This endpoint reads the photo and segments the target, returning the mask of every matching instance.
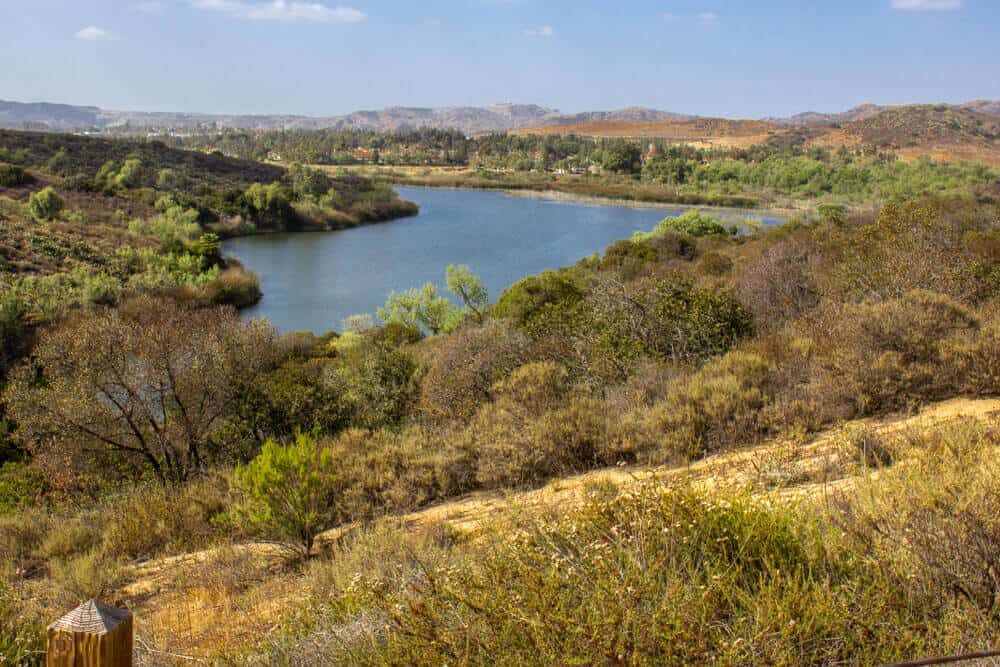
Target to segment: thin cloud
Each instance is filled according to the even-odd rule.
[[[197,9],[217,12],[248,20],[294,22],[333,23],[356,23],[366,20],[367,15],[355,8],[339,6],[332,7],[316,2],[306,2],[282,0],[273,0],[269,2],[244,2],[240,0],[190,0],[191,6]]]
[[[699,21],[705,26],[712,26],[716,25],[719,21],[719,16],[714,12],[703,12],[698,15]]]
[[[163,4],[156,0],[149,0],[151,1],[138,2],[132,5],[132,9],[138,12],[154,15],[162,14],[163,8]]]
[[[962,5],[962,0],[891,0],[892,9],[910,11],[952,11],[961,9]]]
[[[526,36],[533,37],[549,38],[554,36],[555,32],[554,28],[548,25],[547,25],[534,28],[525,29],[524,33]]]
[[[679,17],[675,14],[667,12],[663,12],[665,13],[661,13],[660,18],[665,22],[669,22],[671,23],[677,21]]]
[[[81,29],[75,33],[76,39],[84,41],[104,41],[113,39],[113,35],[105,29],[95,26],[89,26]]]

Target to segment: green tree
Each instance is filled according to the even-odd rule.
[[[52,187],[48,186],[38,192],[32,194],[29,199],[28,205],[29,213],[37,220],[51,220],[55,219],[65,206],[64,200],[54,191]]]
[[[391,291],[385,305],[377,310],[377,316],[386,323],[397,323],[409,326],[422,327],[436,335],[444,331],[455,319],[455,307],[445,296],[440,296],[437,286],[429,282],[421,288],[411,288],[401,292]]]
[[[485,308],[488,304],[488,291],[480,278],[471,272],[467,265],[449,265],[446,270],[446,281],[448,290],[460,298],[467,308],[473,312],[479,322],[483,321]]]
[[[642,150],[638,144],[622,140],[617,140],[608,147],[603,163],[604,168],[615,173],[634,174],[640,171],[642,163]]]
[[[141,183],[141,177],[142,163],[140,159],[136,158],[130,158],[126,160],[114,179],[114,183],[118,188],[127,189],[138,187]]]
[[[234,513],[254,529],[272,537],[285,541],[308,557],[318,534],[334,525],[338,518],[338,469],[331,451],[319,444],[313,434],[299,433],[291,444],[283,446],[272,440],[265,443],[259,455],[247,465],[236,467],[235,484],[245,495],[245,500],[236,507]]]

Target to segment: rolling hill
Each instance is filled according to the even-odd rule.
[[[708,122],[717,127],[723,122],[761,122],[781,126],[829,126],[864,120],[888,110],[910,108],[865,104],[841,113],[806,112],[785,118],[766,118],[761,121],[739,121],[732,119],[712,119],[642,107],[630,107],[608,111],[591,111],[569,114],[538,105],[505,103],[481,107],[468,106],[428,108],[395,106],[379,110],[364,110],[337,116],[215,114],[176,112],[114,111],[92,106],[77,106],[44,102],[26,103],[0,100],[0,127],[51,131],[132,132],[138,133],[168,129],[183,131],[233,128],[271,130],[292,129],[362,129],[385,131],[421,128],[456,129],[472,134],[558,126],[597,136],[612,136],[635,123],[653,124],[662,123]],[[1000,117],[1000,101],[978,100],[946,107]],[[658,136],[666,129],[654,127],[644,130],[630,130],[637,136]],[[761,127],[751,125],[735,130],[735,134],[756,134]],[[726,136],[733,136],[733,131],[726,130]]]

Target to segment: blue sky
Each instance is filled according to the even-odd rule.
[[[806,110],[839,111],[859,103],[950,102],[1000,97],[1000,0],[603,0],[109,0],[0,0],[0,99],[88,104],[117,109],[329,115],[393,105],[416,106],[481,105],[506,101],[543,104],[568,112],[640,105],[680,112],[735,117],[782,115]]]

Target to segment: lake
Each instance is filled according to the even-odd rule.
[[[598,205],[546,198],[517,196],[491,191],[397,187],[401,197],[419,204],[419,216],[340,231],[259,235],[225,241],[224,252],[235,256],[260,276],[263,298],[257,305],[244,311],[245,316],[269,319],[282,332],[340,330],[343,319],[352,314],[372,313],[384,303],[388,292],[435,282],[444,290],[444,275],[447,264],[467,264],[488,286],[491,301],[497,300],[502,290],[527,275],[571,264],[639,231],[648,231],[666,216],[681,214],[681,210]]]

